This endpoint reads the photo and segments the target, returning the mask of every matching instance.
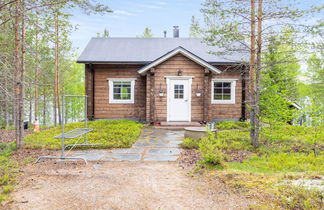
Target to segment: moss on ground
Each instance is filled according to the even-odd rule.
[[[317,190],[289,184],[283,184],[289,179],[304,179],[311,176],[322,179],[324,178],[324,127],[310,127],[294,126],[283,124],[278,124],[274,126],[262,127],[260,135],[260,147],[256,149],[252,147],[249,134],[249,127],[248,123],[236,122],[223,122],[217,125],[217,128],[225,129],[216,134],[210,133],[208,138],[203,139],[198,142],[188,139],[184,141],[185,148],[198,148],[203,158],[199,163],[199,167],[208,165],[207,170],[228,184],[234,189],[238,190],[253,198],[257,198],[257,203],[250,208],[257,209],[321,209],[323,204],[324,193]],[[228,161],[227,155],[236,151],[242,151],[250,155],[240,162],[234,161]],[[216,169],[218,173],[213,173]]]
[[[96,143],[100,145],[95,146],[95,148],[126,148],[131,146],[139,137],[141,132],[142,124],[137,123],[129,120],[100,120],[96,121],[88,121],[88,128],[92,128],[94,130],[87,134],[89,144],[90,143]],[[51,128],[41,132],[31,134],[25,137],[25,148],[36,149],[42,148],[51,149],[60,149],[61,145],[60,139],[53,138],[61,134],[61,127],[59,126],[57,127]],[[69,123],[65,125],[65,131],[67,132],[75,129],[84,127],[84,122],[79,122],[75,123]],[[65,144],[72,144],[78,139],[66,139]],[[79,142],[83,141],[82,137]]]

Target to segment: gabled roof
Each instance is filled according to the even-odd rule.
[[[146,64],[151,62],[164,55],[177,47],[181,46],[207,62],[216,64],[218,63],[223,64],[239,63],[249,56],[239,51],[235,52],[231,55],[225,56],[219,56],[208,53],[211,52],[215,52],[220,49],[214,46],[209,46],[203,42],[203,39],[197,38],[92,38],[76,62],[81,63],[135,63]]]
[[[190,52],[184,48],[180,46],[158,58],[147,65],[138,70],[138,73],[144,75],[150,69],[154,67],[172,57],[175,55],[180,53],[181,54],[200,65],[208,69],[214,73],[221,73],[222,71],[215,67],[196,55]]]

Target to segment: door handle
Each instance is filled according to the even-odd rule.
[[[188,99],[186,99],[185,102],[188,102]]]

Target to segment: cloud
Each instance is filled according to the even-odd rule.
[[[159,1],[157,2],[156,3],[156,4],[161,5],[166,5],[168,3],[163,1]]]
[[[144,4],[140,4],[137,6],[144,8],[154,9],[158,9],[162,8],[169,3],[165,2],[166,1],[155,1],[153,2],[149,2]]]
[[[136,16],[137,14],[127,11],[123,10],[116,10],[112,13],[119,15],[132,16]]]

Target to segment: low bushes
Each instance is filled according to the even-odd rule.
[[[138,138],[141,132],[142,125],[138,123],[128,120],[100,120],[96,121],[88,121],[88,128],[92,128],[94,130],[87,134],[89,143],[99,143],[100,145],[94,147],[99,148],[123,148],[130,147]],[[40,132],[31,134],[25,137],[25,144],[26,148],[30,148],[34,149],[39,148],[55,149],[59,149],[61,145],[60,139],[56,139],[53,137],[61,134],[61,127],[59,126]],[[65,132],[70,131],[74,129],[84,127],[84,122],[78,122],[76,123],[71,123],[65,124]],[[74,143],[78,139],[66,139],[66,144]],[[83,139],[80,139],[79,142],[83,142]]]
[[[198,149],[199,147],[199,141],[201,140],[196,140],[189,138],[185,138],[183,141],[183,143],[181,145],[182,148],[189,149]]]
[[[214,165],[218,169],[226,169],[224,170],[219,170],[216,176],[235,189],[257,199],[256,204],[249,207],[252,209],[319,209],[323,206],[323,198],[324,194],[314,188],[308,188],[286,184],[287,179],[304,179],[311,174],[315,177],[310,179],[321,179],[324,175],[324,127],[310,127],[294,126],[283,124],[268,125],[268,127],[262,127],[260,131],[260,147],[256,149],[252,147],[248,127],[248,123],[234,122],[221,122],[216,127],[223,130],[217,132],[216,136],[210,133],[208,138],[201,139],[197,145],[203,159],[200,164]],[[243,158],[238,158],[239,161],[233,161],[232,154],[236,155],[241,153],[249,155]],[[186,140],[187,146],[192,144],[191,140]],[[229,159],[224,153],[231,155]]]
[[[12,191],[12,186],[15,182],[15,177],[17,173],[18,169],[18,163],[11,159],[10,160],[10,155],[11,155],[15,148],[15,144],[8,144],[0,143],[0,203],[8,198],[8,194]]]
[[[250,127],[250,123],[245,121],[241,122],[242,121],[222,121],[218,123],[217,122],[216,128],[219,129],[223,130],[232,129],[248,129]]]
[[[220,167],[224,167],[225,165],[225,161],[227,158],[227,157],[224,153],[220,151],[219,147],[220,143],[215,137],[213,133],[211,132],[210,131],[207,138],[203,138],[199,143],[199,152],[201,153],[202,157],[203,158],[202,163],[220,166]]]

